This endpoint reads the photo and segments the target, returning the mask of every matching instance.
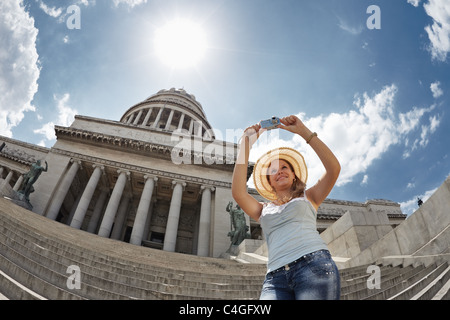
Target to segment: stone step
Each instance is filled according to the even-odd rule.
[[[205,298],[210,297],[227,299],[236,298],[248,298],[249,291],[254,295],[259,295],[259,288],[251,292],[251,290],[243,290],[242,286],[237,290],[233,290],[220,286],[214,289],[190,287],[187,282],[182,281],[179,285],[168,285],[161,282],[145,282],[147,288],[138,287],[132,283],[119,283],[110,279],[93,276],[83,271],[81,274],[81,280],[82,284],[81,289],[73,291],[81,296],[91,299],[97,299],[100,297],[110,297],[107,299],[160,299],[174,294],[193,298]],[[43,259],[31,253],[24,248],[19,252],[10,247],[6,247],[3,243],[0,246],[0,250],[5,258],[16,261],[16,266],[18,266],[32,274],[37,273],[39,278],[52,284],[60,288],[67,287],[68,274],[65,274],[67,266],[58,263],[54,261],[50,263],[49,259]],[[135,278],[129,278],[130,282],[134,282]],[[144,282],[139,281],[138,285],[142,285]],[[42,265],[43,261],[48,263]]]
[[[170,267],[177,266],[177,270],[182,270],[186,272],[192,271],[197,275],[199,270],[204,274],[216,274],[221,275],[225,269],[228,274],[240,275],[246,272],[257,273],[262,276],[265,272],[265,266],[246,266],[235,262],[216,258],[207,258],[168,252],[132,245],[119,241],[103,238],[97,236],[83,231],[77,230],[37,215],[35,219],[46,219],[45,223],[50,223],[52,227],[45,230],[45,242],[52,242],[56,246],[60,246],[61,242],[65,253],[69,249],[74,250],[78,250],[87,255],[92,254],[94,259],[107,261],[109,263],[121,263],[126,266],[130,265],[147,267],[152,266]],[[37,237],[42,237],[42,228],[38,229],[34,228]],[[28,225],[25,232],[33,231],[33,226]],[[70,238],[66,239],[64,232],[70,231]],[[15,224],[20,226],[29,221],[20,221]],[[48,232],[53,231],[57,228],[55,236]],[[69,248],[63,243],[65,242],[69,244]],[[213,267],[208,270],[209,266]]]
[[[13,262],[11,267],[6,269],[2,264],[2,270],[20,283],[26,284],[26,287],[43,296],[51,300],[60,300],[59,295],[54,295],[63,291],[63,290],[88,299],[95,299],[102,296],[106,299],[120,300],[132,298],[132,297],[122,295],[115,292],[110,292],[84,282],[80,290],[69,290],[67,287],[68,274],[55,271],[27,257],[11,248],[7,248],[6,253],[3,244],[0,248],[1,256]],[[13,275],[17,267],[26,272],[18,275]],[[37,286],[30,284],[30,278],[33,280],[38,280],[41,284]],[[74,295],[65,296],[64,300],[69,299],[73,299]]]
[[[127,256],[105,254],[100,250],[87,249],[79,244],[73,236],[70,243],[63,234],[58,238],[54,237],[48,230],[40,225],[33,225],[33,218],[45,219],[59,229],[63,228],[66,233],[86,233],[49,220],[29,212],[29,220],[22,217],[21,221],[16,221],[10,216],[2,215],[2,242],[1,252],[7,252],[8,257],[21,263],[16,265],[26,272],[31,273],[23,268],[36,269],[41,280],[56,281],[59,285],[66,284],[68,275],[64,274],[67,269],[68,263],[79,263],[84,260],[85,264],[81,268],[85,290],[76,292],[87,298],[106,298],[115,299],[142,298],[149,299],[149,290],[138,286],[144,283],[148,286],[156,286],[154,298],[165,299],[175,298],[198,299],[212,298],[217,299],[254,299],[259,297],[263,276],[248,276],[246,281],[238,278],[239,284],[223,283],[223,279],[235,279],[243,269],[240,264],[221,259],[195,258],[191,268],[198,267],[200,261],[202,268],[213,268],[215,272],[204,275],[200,272],[188,271],[199,278],[202,282],[180,279],[180,275],[186,276],[185,270],[172,269],[172,275],[168,272],[167,263],[155,266],[147,260],[145,264],[137,263]],[[138,272],[142,275],[152,276],[155,281],[145,281],[136,276],[136,268],[142,268],[148,273]],[[179,258],[172,254],[173,260],[183,261],[185,265],[191,256],[185,255]],[[123,282],[115,282],[101,277],[97,273],[104,276],[106,272],[108,276],[119,278]],[[232,270],[237,274],[223,277],[220,272]],[[156,276],[148,269],[155,268],[166,278]],[[118,242],[110,239],[105,239],[89,234],[95,240],[100,239],[104,242]],[[115,265],[114,273],[103,270],[107,265]],[[120,247],[124,245],[142,250],[141,247],[120,243]],[[99,284],[106,285],[111,291],[100,288]],[[88,264],[93,263],[103,268],[95,268]],[[161,252],[156,254],[165,258],[166,253]],[[127,272],[133,272],[129,276],[123,275]],[[126,293],[119,292],[125,288]],[[256,286],[255,279],[259,280]],[[85,273],[85,268],[90,273]],[[91,260],[96,257],[96,261]]]
[[[351,277],[355,275],[359,275],[366,274],[367,269],[369,265],[360,265],[362,266],[351,267],[338,270],[340,271],[341,278],[342,277]]]
[[[390,287],[397,283],[401,282],[405,279],[418,272],[422,269],[424,269],[423,265],[422,267],[413,268],[413,267],[404,268],[398,267],[393,267],[382,272],[381,273],[380,285],[380,289],[370,289],[367,285],[367,278],[365,283],[356,287],[354,291],[346,292],[341,295],[341,298],[347,300],[358,300],[365,299],[377,293],[382,291],[386,288]]]
[[[267,266],[260,264],[243,264],[231,260],[201,257],[164,251],[132,245],[119,241],[100,237],[59,223],[25,210],[14,207],[8,203],[9,210],[4,210],[6,201],[0,198],[0,293],[10,299],[140,299],[194,299],[198,300],[213,299],[258,299]],[[366,280],[372,275],[366,271],[369,264],[340,270],[342,291],[342,299],[450,299],[450,269],[447,264],[435,264],[427,266],[380,266],[381,274],[381,289],[368,290]],[[77,265],[81,271],[82,288],[70,290],[67,286],[68,275],[67,267],[71,265]]]
[[[183,273],[179,270],[155,267],[148,264],[142,268],[135,265],[125,263],[115,264],[110,260],[97,262],[91,259],[99,256],[94,254],[87,256],[86,250],[83,250],[83,256],[77,254],[73,247],[62,246],[61,240],[57,244],[60,248],[52,247],[49,239],[42,239],[42,236],[35,238],[31,238],[33,234],[28,231],[26,235],[28,239],[22,239],[20,235],[15,235],[20,232],[17,228],[9,232],[8,238],[23,242],[32,250],[40,251],[43,254],[59,254],[66,261],[66,267],[72,264],[78,264],[82,270],[96,266],[102,272],[108,272],[116,274],[127,274],[136,278],[144,278],[149,276],[154,277],[159,275],[168,278],[172,278],[177,281],[188,278],[194,281],[219,281],[231,284],[242,284],[243,281],[258,280],[262,282],[263,276],[240,276],[242,275],[227,276],[200,274],[192,272],[188,273]],[[131,267],[131,270],[127,270],[126,266]]]
[[[438,299],[446,299],[450,298],[450,268],[448,262],[425,265],[414,266],[411,264],[406,267],[399,265],[394,267],[386,266],[381,266],[381,280],[380,289],[369,289],[367,283],[368,277],[364,276],[354,279],[348,277],[354,274],[348,274],[341,278],[341,283],[347,282],[351,283],[356,280],[355,284],[347,285],[343,285],[341,291],[341,299],[346,300],[374,300],[378,299],[399,300],[414,300],[419,299],[423,300]]]
[[[416,282],[421,279],[430,272],[437,267],[436,264],[434,264],[427,267],[416,267],[410,272],[402,274],[397,278],[392,281],[382,284],[380,290],[374,290],[374,293],[367,296],[363,299],[372,300],[386,300],[394,296],[403,290],[409,287]]]
[[[267,265],[268,259],[268,258],[254,253],[240,252],[238,256],[237,255],[237,259],[240,259],[246,262],[247,263],[259,264],[263,264],[265,266]]]
[[[443,280],[441,283],[442,285],[441,287],[437,292],[431,299],[432,300],[450,300],[450,279],[445,282],[445,284]]]
[[[449,279],[450,272],[448,272],[450,268],[447,263],[443,263],[436,268],[431,270],[429,273],[407,288],[399,292],[395,295],[389,298],[389,300],[415,300],[419,299],[424,295],[424,299],[429,296],[428,300],[434,296],[439,290],[442,287],[443,283],[439,283],[439,279],[443,278],[445,282]]]
[[[0,294],[0,300],[48,300],[34,292],[21,284],[6,274],[2,271],[0,271],[0,289],[1,287],[4,294]],[[7,296],[3,295],[6,294]]]
[[[83,298],[75,294],[58,287],[25,270],[8,259],[0,251],[0,262],[1,270],[9,279],[13,279],[15,281],[6,281],[4,280],[0,282],[0,292],[10,299],[26,299],[35,300],[37,296],[52,300],[82,300]],[[36,293],[38,292],[42,293],[39,295]],[[31,295],[30,292],[34,292]]]
[[[194,276],[190,276],[173,269],[162,269],[157,268],[151,269],[147,268],[143,269],[134,266],[131,270],[129,270],[121,265],[116,266],[114,263],[97,263],[86,257],[81,257],[62,248],[60,253],[56,253],[54,248],[50,247],[44,240],[38,243],[29,240],[25,240],[9,231],[8,239],[14,239],[26,246],[31,250],[38,252],[43,255],[60,255],[66,266],[73,264],[78,264],[81,269],[96,267],[103,272],[110,272],[120,274],[127,274],[134,277],[145,279],[149,274],[152,276],[159,275],[174,279],[175,280],[181,280],[189,277],[190,278],[197,281],[204,280],[212,281],[213,280],[226,280],[231,284],[239,284],[243,281],[255,279],[260,280],[260,277],[250,277],[252,278],[241,276],[243,277],[229,277],[221,279],[214,275],[208,275],[202,276],[198,274]],[[56,260],[60,258],[54,257],[52,258]]]
[[[365,272],[363,274],[359,273],[352,275],[342,276],[341,281],[341,295],[344,295],[361,290],[367,289],[368,284],[367,282],[372,274]],[[389,279],[397,277],[400,273],[399,268],[395,268],[388,266],[380,266],[381,282],[385,282]],[[412,266],[402,270],[402,272],[406,272],[408,270],[412,270]]]

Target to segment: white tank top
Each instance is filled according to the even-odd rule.
[[[280,206],[270,203],[264,204],[260,219],[261,226],[266,238],[268,249],[268,268],[267,272],[271,272],[300,258],[304,255],[311,253],[318,250],[328,249],[325,243],[320,236],[316,228],[317,213],[311,203],[303,197],[293,199],[287,203]]]

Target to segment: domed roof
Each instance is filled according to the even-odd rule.
[[[181,96],[185,99],[187,98],[188,101],[194,104],[195,107],[192,110],[202,115],[202,116],[206,121],[206,116],[203,109],[201,104],[196,99],[194,95],[192,94],[187,93],[184,89],[178,89],[172,88],[168,90],[164,89],[160,90],[157,94],[151,96],[145,101],[149,101],[154,99],[157,97],[165,96],[166,97],[173,96],[173,95],[177,96]],[[186,107],[191,108],[192,104],[190,104]]]
[[[177,131],[210,140],[215,139],[213,131],[207,119],[201,104],[196,99],[194,95],[188,93],[183,89],[178,89],[172,88],[168,90],[164,89],[159,91],[145,100],[133,106],[126,111],[120,120],[120,122],[147,128],[153,130],[171,132]]]

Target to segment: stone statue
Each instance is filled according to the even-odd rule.
[[[244,211],[237,205],[233,209],[233,202],[230,201],[226,207],[226,211],[230,213],[231,226],[231,230],[228,234],[231,240],[230,250],[232,246],[237,246],[245,239],[251,238],[248,232],[249,228],[246,224],[245,215]]]
[[[45,168],[41,165],[41,161],[37,159],[36,163],[31,164],[31,168],[25,175],[24,173],[24,178],[20,188],[19,189],[18,194],[23,194],[26,200],[29,201],[29,196],[34,190],[33,185],[37,180],[41,174],[43,172],[47,172],[48,168],[48,165],[46,160],[45,163]]]

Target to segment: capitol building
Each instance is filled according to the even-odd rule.
[[[102,119],[77,115],[70,127],[55,126],[57,141],[50,149],[0,136],[0,143],[4,142],[5,146],[0,154],[0,181],[17,191],[22,183],[24,175],[36,161],[47,162],[48,170],[40,175],[29,198],[29,207],[34,213],[105,238],[110,238],[133,244],[162,250],[206,257],[219,257],[230,248],[230,215],[226,208],[233,199],[231,193],[231,181],[237,149],[237,144],[217,139],[202,106],[193,95],[182,89],[162,90],[126,110],[120,120]],[[399,204],[386,200],[370,200],[364,203],[327,199],[319,208],[317,226],[321,233],[347,212],[384,212],[393,228],[407,218],[401,212]],[[263,241],[259,223],[246,217],[251,238]],[[263,200],[254,190],[250,190],[256,199]],[[250,163],[248,170],[249,177],[254,167]]]

